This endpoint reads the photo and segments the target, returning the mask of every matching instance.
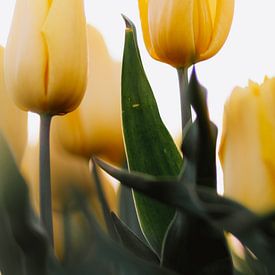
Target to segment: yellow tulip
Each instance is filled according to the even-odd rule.
[[[232,21],[234,9],[234,0],[139,0],[139,8],[144,40],[148,51],[153,58],[162,62],[167,63],[177,68],[187,67],[194,63],[210,58],[218,52],[224,43],[228,35]]]
[[[275,78],[269,79],[266,78],[262,86],[252,82],[245,88],[235,88],[227,102],[224,109],[224,118],[223,131],[220,149],[220,158],[224,175],[224,183],[225,195],[242,203],[256,212],[260,213],[275,209],[275,204],[275,137]]]
[[[6,87],[4,81],[4,48],[0,46],[0,105],[1,103],[0,110],[0,129],[5,137],[10,146],[13,153],[18,164],[19,164],[23,156],[24,150],[26,145],[27,137],[27,114],[16,107],[16,106],[8,96]]]
[[[9,35],[5,57],[5,76],[8,90],[11,94],[15,102],[21,109],[38,113],[47,113],[52,115],[70,112],[78,106],[83,96],[86,87],[87,61],[86,20],[85,20],[83,0],[17,0],[15,8],[11,30]]]
[[[91,208],[101,223],[104,224],[103,220],[103,216],[94,181],[91,174],[87,160],[83,158],[70,154],[61,147],[56,138],[55,132],[53,130],[51,141],[51,166],[52,198],[53,210],[54,236],[55,250],[57,255],[62,259],[64,251],[63,242],[63,206],[70,201],[72,187],[77,188],[78,190],[86,195],[89,201]],[[38,144],[33,145],[29,144],[26,149],[22,162],[21,167],[22,172],[27,182],[29,189],[32,203],[37,213],[39,213],[39,179]],[[100,169],[99,173],[106,198],[112,211],[117,212],[117,202],[116,193],[110,181]],[[81,219],[79,212],[75,211],[73,222],[76,227],[81,227],[81,223],[77,225],[77,221]]]
[[[89,63],[89,73],[87,90],[83,100],[78,108],[73,112],[62,117],[57,117],[53,127],[57,127],[59,130],[60,141],[67,150],[73,153],[89,158],[94,154],[116,163],[121,162],[124,156],[120,109],[120,77],[121,63],[112,60],[107,50],[106,46],[102,37],[97,30],[90,26],[88,27]]]

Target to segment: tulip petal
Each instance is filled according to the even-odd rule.
[[[181,1],[183,0],[150,0],[148,7],[148,21],[151,40],[155,51],[159,59],[163,62],[165,62],[175,67],[185,67],[191,64],[195,56],[195,51],[193,27],[193,1],[189,0]]]
[[[19,107],[26,110],[38,111],[37,106],[43,105],[43,101],[45,100],[45,85],[44,78],[47,59],[43,38],[41,35],[40,31],[48,12],[48,1],[26,0],[17,0],[16,3],[11,29],[7,44],[5,56],[5,77],[8,90]]]
[[[261,147],[261,151],[263,160],[273,179],[275,178],[275,164],[274,160],[275,152],[275,123],[274,119],[275,115],[275,110],[274,106],[275,100],[275,78],[271,79],[266,79],[261,88],[260,114],[260,129]],[[274,187],[275,189],[275,184]]]
[[[208,49],[212,36],[214,24],[214,20],[215,16],[214,10],[216,7],[216,1],[214,0],[209,1],[201,0],[195,0],[194,3],[194,17],[193,21],[194,27],[194,37],[196,48],[196,55],[198,55],[203,52],[204,52]]]
[[[4,80],[4,48],[0,46],[0,101],[1,105],[0,112],[0,128],[4,136],[8,142],[18,163],[20,163],[24,152],[27,139],[27,113],[17,108],[13,101],[12,102],[9,96],[8,97],[6,86]]]
[[[231,26],[233,17],[234,9],[234,4],[235,0],[217,0],[216,13],[214,27],[211,41],[209,45],[208,50],[203,53],[200,54],[199,59],[200,60],[204,60],[209,58],[216,54],[220,49],[223,45],[229,33]]]
[[[217,7],[217,2],[220,0],[207,0],[210,13],[212,22],[213,27],[215,23],[215,22]]]
[[[47,90],[48,112],[57,114],[61,108],[66,113],[76,108],[79,104],[84,94],[86,86],[87,55],[86,27],[83,0],[53,0],[46,20],[42,30],[48,50],[48,68],[47,77],[48,83]]]
[[[152,43],[150,35],[149,27],[148,22],[148,4],[149,0],[140,0],[138,1],[141,24],[145,45],[149,53],[154,59],[158,60],[157,54],[155,52]]]

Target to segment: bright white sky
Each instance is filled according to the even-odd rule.
[[[223,107],[225,101],[231,91],[236,85],[245,86],[250,79],[260,83],[266,75],[275,77],[275,0],[236,0],[235,14],[232,29],[227,41],[221,51],[213,58],[197,65],[197,70],[201,83],[208,88],[208,100],[211,118],[218,126],[221,133],[221,127]],[[110,51],[114,58],[121,60],[124,40],[124,23],[120,14],[122,13],[126,15],[136,24],[141,54],[147,74],[156,96],[163,119],[171,133],[175,135],[179,132],[180,126],[180,118],[178,91],[178,84],[175,70],[168,65],[160,63],[150,58],[144,46],[142,38],[138,13],[137,0],[85,0],[86,8],[87,21],[95,26],[102,31]],[[15,0],[0,0],[0,44],[4,46],[7,38]]]

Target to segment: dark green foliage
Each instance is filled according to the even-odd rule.
[[[190,126],[182,144],[183,160],[167,130],[161,120],[155,100],[141,63],[133,24],[126,19],[125,49],[124,53],[122,79],[122,111],[124,132],[129,170],[115,168],[100,160],[94,158],[92,171],[105,220],[107,233],[97,222],[88,205],[88,201],[84,194],[74,189],[70,203],[74,209],[65,207],[63,212],[65,257],[60,261],[55,257],[52,247],[43,227],[30,204],[27,186],[17,167],[5,139],[0,134],[0,269],[3,275],[166,275],[275,275],[275,230],[274,223],[275,213],[258,216],[236,202],[220,196],[216,192],[216,161],[215,156],[217,128],[209,119],[206,98],[206,92],[199,84],[194,70],[191,77],[188,92],[191,104],[197,115],[196,119]],[[128,188],[132,188],[134,193],[134,201],[130,189],[122,189],[121,210],[118,216],[111,212],[104,194],[96,165],[98,165]],[[224,232],[232,232],[246,247],[244,260],[232,253],[232,257],[225,241]],[[73,226],[72,220],[75,214],[79,215],[83,222]],[[144,234],[148,242],[143,237],[136,218],[139,218]],[[233,270],[232,259],[237,263],[238,269]],[[79,242],[75,247],[74,238],[77,234]],[[134,202],[139,216],[135,213]]]

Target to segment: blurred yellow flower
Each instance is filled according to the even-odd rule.
[[[275,208],[275,157],[275,89],[275,78],[269,79],[267,77],[262,85],[250,82],[248,87],[244,88],[235,88],[227,102],[224,109],[224,118],[222,138],[220,148],[220,158],[224,175],[224,181],[225,195],[242,203],[246,206],[259,213],[271,210]]]
[[[59,135],[62,145],[70,152],[89,158],[94,154],[104,158],[112,162],[121,163],[124,157],[124,152],[121,123],[120,98],[120,79],[121,63],[115,61],[110,57],[103,39],[99,32],[94,28],[89,25],[88,30],[89,60],[89,73],[87,90],[84,98],[79,107],[73,112],[62,117],[57,117],[53,126],[59,130]]]
[[[17,108],[13,101],[9,98],[5,84],[4,79],[4,71],[3,73],[4,65],[4,48],[0,46],[0,105],[1,103],[0,112],[0,129],[2,132],[11,148],[17,162],[19,164],[23,156],[23,155],[27,140],[27,113],[24,112]]]
[[[84,94],[86,86],[87,70],[87,57],[86,24],[84,10],[83,0],[17,0],[14,13],[12,25],[7,44],[5,59],[5,76],[8,89],[17,105],[22,109],[38,113],[59,114],[70,112],[78,106]]]
[[[64,205],[71,200],[71,192],[73,187],[85,194],[89,201],[92,210],[101,223],[104,224],[103,217],[99,200],[97,194],[95,183],[92,177],[87,160],[81,157],[76,156],[69,153],[62,148],[56,139],[55,133],[52,131],[51,154],[51,178],[53,213],[55,249],[58,256],[62,258],[64,248],[63,245],[63,213]],[[26,150],[22,161],[21,170],[28,184],[32,203],[37,213],[39,213],[39,153],[38,155],[39,148],[38,144],[32,145],[30,143]],[[101,171],[99,175],[101,179],[106,198],[112,211],[117,212],[117,198],[116,193],[108,177]],[[81,223],[77,225],[77,221],[81,219],[79,212],[76,211],[73,220],[75,226],[81,227]]]
[[[210,58],[218,52],[223,45],[228,35],[232,21],[234,9],[234,0],[139,0],[139,8],[144,40],[148,51],[152,57],[162,62],[167,63],[177,68],[187,67],[194,63]]]

